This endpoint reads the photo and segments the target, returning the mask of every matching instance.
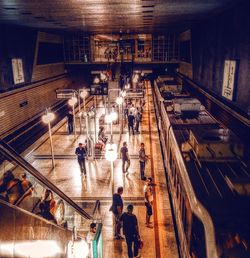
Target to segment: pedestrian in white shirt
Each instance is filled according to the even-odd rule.
[[[86,237],[86,242],[88,243],[89,247],[89,251],[88,258],[91,258],[92,256],[92,243],[95,237],[96,233],[97,226],[96,223],[91,223],[90,225],[90,229]]]

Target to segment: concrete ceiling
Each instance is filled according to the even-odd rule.
[[[230,0],[0,0],[0,23],[9,24],[17,24],[31,27],[49,29],[59,29],[73,31],[77,31],[81,30],[96,33],[108,33],[123,32],[136,33],[144,32],[149,33],[162,31],[166,29],[181,29],[186,28],[200,20],[223,10],[236,1]]]

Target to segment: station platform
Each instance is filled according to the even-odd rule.
[[[55,169],[52,168],[50,146],[49,138],[45,136],[40,139],[25,152],[25,158],[29,160],[32,164],[38,170],[66,194],[86,210],[94,204],[96,200],[100,200],[101,204],[101,211],[103,227],[103,253],[105,258],[114,258],[127,257],[127,249],[125,240],[115,240],[114,237],[112,213],[109,210],[112,200],[112,191],[116,191],[119,186],[124,186],[124,191],[122,197],[124,201],[124,209],[126,212],[126,205],[132,203],[135,207],[134,214],[138,217],[140,235],[144,243],[144,248],[140,251],[141,257],[148,258],[170,257],[173,258],[178,257],[178,252],[166,181],[156,121],[151,89],[148,82],[146,89],[144,110],[142,116],[142,121],[140,130],[140,134],[133,135],[128,133],[126,124],[122,131],[120,125],[113,125],[113,139],[118,147],[118,158],[114,163],[114,183],[112,183],[110,162],[106,161],[104,157],[97,159],[88,159],[86,162],[87,173],[86,177],[81,175],[78,163],[74,153],[76,148],[80,142],[84,142],[86,138],[85,131],[81,134],[77,124],[76,137],[73,135],[68,135],[66,120],[57,125],[53,129],[53,140],[55,156]],[[145,224],[146,208],[145,210],[143,187],[145,183],[140,178],[138,154],[141,142],[144,142],[146,151],[150,158],[146,165],[145,174],[146,177],[152,177],[153,181],[156,185],[154,190],[153,221],[153,228],[147,228]],[[119,151],[124,141],[127,142],[131,163],[128,174],[122,174],[122,162],[119,155]],[[99,106],[98,112],[102,113],[104,108],[101,99],[97,99]],[[94,133],[94,121],[91,121],[90,133]],[[107,127],[106,134],[110,133]],[[88,107],[92,104],[90,100]]]

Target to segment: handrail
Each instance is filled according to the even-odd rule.
[[[6,205],[7,206],[15,210],[17,210],[36,219],[38,219],[45,222],[46,223],[56,227],[62,230],[71,230],[68,228],[66,228],[53,222],[42,217],[33,213],[23,209],[15,205],[0,199],[0,204]]]
[[[96,200],[95,206],[92,213],[92,217],[94,218],[96,212],[100,210],[100,200]]]
[[[15,161],[15,162],[26,170],[36,178],[43,184],[54,192],[77,211],[80,215],[87,219],[92,219],[92,216],[91,216],[86,212],[82,209],[73,201],[58,188],[37,170],[28,162],[24,159],[13,149],[7,144],[4,141],[0,140],[0,151],[4,153],[7,157],[8,156]]]
[[[177,76],[182,79],[186,80],[190,85],[211,100],[216,104],[220,106],[223,109],[228,112],[233,116],[239,120],[240,122],[249,127],[250,125],[249,115],[244,112],[238,110],[236,109],[240,109],[236,106],[231,105],[233,104],[226,104],[222,102],[222,97],[217,96],[209,91],[203,87],[200,86],[189,78],[184,75],[180,73],[177,73]]]

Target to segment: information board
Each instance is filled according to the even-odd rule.
[[[23,68],[22,59],[17,58],[13,58],[12,60],[12,64],[13,76],[14,84],[17,84],[24,83],[25,79],[24,81],[24,75]]]
[[[224,72],[222,90],[222,96],[230,100],[233,100],[234,96],[235,77],[236,69],[236,61],[234,60],[225,60],[224,67]]]

